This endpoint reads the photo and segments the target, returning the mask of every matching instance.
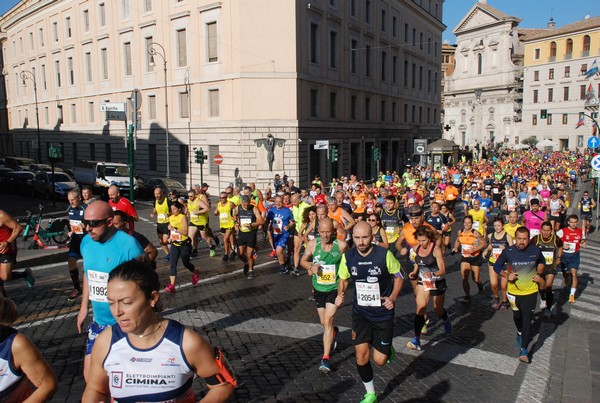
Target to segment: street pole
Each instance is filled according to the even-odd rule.
[[[188,96],[188,113],[189,117],[188,122],[188,150],[189,172],[189,186],[191,189],[193,179],[192,178],[192,167],[191,154],[192,156],[191,149],[191,142],[192,138],[191,133],[191,121],[192,117],[191,108],[191,87],[189,75],[189,69],[186,69],[185,74],[185,79],[184,77],[186,88],[186,92]],[[202,179],[201,182],[202,184]]]
[[[170,179],[170,164],[169,141],[169,126],[168,103],[167,73],[167,67],[166,52],[163,46],[155,42],[153,42],[148,45],[148,53],[151,57],[150,59],[150,63],[153,67],[155,65],[154,56],[156,55],[160,56],[163,60],[164,81],[165,99],[165,124],[166,128],[165,131],[166,153],[166,177]],[[159,47],[162,51],[162,53],[157,50],[156,47]]]
[[[35,75],[32,71],[24,70],[19,73],[24,87],[26,87],[25,79],[29,79],[33,82],[33,86],[35,103],[36,123],[37,139],[37,162],[40,163],[42,162],[41,144],[40,128],[39,121],[39,113],[37,91],[37,84]]]

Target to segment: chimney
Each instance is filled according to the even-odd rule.
[[[553,19],[554,18],[550,18],[550,22],[549,20],[547,27],[548,25],[548,29],[555,29],[555,23]]]

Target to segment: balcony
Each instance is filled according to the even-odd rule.
[[[590,53],[589,49],[587,50],[583,50],[581,53],[581,57],[589,57]]]
[[[573,55],[572,57],[572,52],[568,53],[565,53],[563,58],[566,60],[568,60],[572,59]]]
[[[556,56],[549,56],[548,58],[548,62],[555,62],[556,60]]]

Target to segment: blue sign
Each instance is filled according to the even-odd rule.
[[[590,149],[595,149],[599,147],[600,145],[600,138],[596,137],[597,136],[593,136],[589,138],[587,144]]]
[[[596,155],[598,156],[593,157],[591,161],[591,167],[595,170],[600,171],[600,155]]]

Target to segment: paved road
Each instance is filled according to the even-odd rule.
[[[423,338],[423,352],[407,350],[405,344],[412,336],[414,302],[408,283],[397,301],[394,344],[398,353],[392,364],[375,369],[375,385],[382,401],[493,401],[497,402],[532,401],[592,401],[592,359],[588,352],[600,343],[594,344],[594,329],[600,310],[597,300],[600,292],[593,280],[600,271],[595,263],[600,257],[600,242],[583,252],[581,289],[583,293],[575,306],[566,305],[560,277],[554,288],[559,295],[554,322],[543,321],[539,312],[535,318],[536,341],[532,364],[518,364],[518,351],[514,346],[515,331],[511,312],[491,311],[489,293],[474,296],[470,305],[461,304],[462,291],[458,267],[453,264],[457,257],[448,257],[448,289],[446,302],[454,327],[452,335],[445,335],[440,322],[429,308],[429,315],[434,321],[430,334]],[[332,356],[333,371],[328,376],[318,372],[321,351],[321,331],[313,301],[308,300],[310,283],[307,275],[297,278],[279,275],[277,266],[267,255],[264,242],[259,256],[257,278],[253,281],[245,280],[239,262],[222,263],[219,257],[209,258],[205,247],[193,262],[202,271],[202,281],[192,288],[187,270],[180,270],[179,288],[175,295],[161,295],[165,306],[164,315],[189,325],[223,348],[238,373],[240,385],[236,391],[234,401],[358,401],[365,391],[355,369],[353,349],[350,337],[351,301],[336,314],[336,325],[340,327],[339,348]],[[85,384],[81,376],[84,336],[76,334],[75,318],[79,304],[65,300],[71,285],[65,264],[34,267],[37,282],[33,289],[27,289],[22,281],[9,284],[7,290],[17,303],[22,316],[19,326],[42,350],[60,378],[60,388],[53,402],[72,402],[80,398]],[[152,222],[140,222],[136,228],[154,239]],[[167,281],[168,267],[161,263],[158,269],[163,284]],[[582,345],[581,329],[588,329],[588,348]],[[149,218],[149,207],[138,205],[142,217]],[[203,383],[197,380],[195,387],[199,394],[203,391]]]

